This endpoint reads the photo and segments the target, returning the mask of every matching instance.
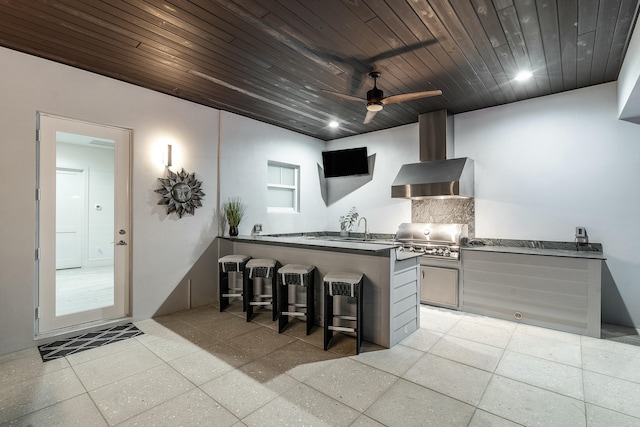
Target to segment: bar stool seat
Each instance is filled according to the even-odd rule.
[[[232,272],[243,274],[243,284],[244,282],[244,273],[245,265],[251,257],[247,255],[239,254],[227,255],[218,259],[219,267],[219,289],[220,311],[223,311],[230,305],[229,298],[238,297],[243,299],[243,311],[246,311],[243,293],[243,287],[229,286],[229,273]]]
[[[314,278],[314,274],[315,266],[296,264],[288,264],[278,269],[279,317],[279,333],[283,332],[288,324],[290,317],[306,317],[306,334],[309,335],[313,327],[315,319],[315,308],[314,297],[315,293]],[[306,287],[306,303],[289,302],[289,285]]]
[[[324,276],[323,280],[324,284],[324,350],[328,349],[331,340],[333,336],[333,331],[355,333],[356,337],[356,354],[360,353],[362,338],[363,302],[363,274],[359,273],[345,272],[330,272]],[[356,298],[356,315],[334,314],[334,296]],[[334,325],[334,320],[339,320],[351,322],[355,322],[355,327],[349,327]]]
[[[244,293],[246,297],[246,319],[248,323],[253,315],[253,308],[257,306],[272,306],[272,318],[274,322],[277,317],[277,286],[274,279],[274,275],[278,261],[271,259],[259,259],[253,258],[247,262],[245,266],[244,285]],[[261,293],[254,296],[254,284],[253,280],[257,278],[271,279],[272,283],[272,290],[271,294],[267,294]]]

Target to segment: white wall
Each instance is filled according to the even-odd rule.
[[[419,162],[418,139],[418,125],[417,123],[386,130],[328,141],[327,150],[335,150],[367,146],[368,155],[376,154],[376,159],[372,181],[329,206],[326,221],[324,228],[331,231],[339,231],[339,217],[345,215],[352,207],[356,207],[359,214],[367,218],[369,231],[373,233],[395,233],[399,224],[403,222],[411,222],[411,201],[404,199],[391,199],[391,186],[402,164]],[[357,232],[364,232],[364,221],[359,227],[354,227],[352,231]]]
[[[133,314],[135,318],[151,317],[158,309],[169,310],[187,306],[186,296],[167,308],[166,301],[171,299],[177,284],[216,236],[214,213],[216,185],[218,111],[141,88],[0,47],[0,62],[2,66],[0,117],[0,157],[3,161],[0,173],[3,182],[12,184],[0,186],[0,219],[3,225],[0,229],[0,354],[33,345],[35,289],[35,204],[34,197],[36,166],[35,135],[36,112],[40,111],[71,118],[133,129],[133,233],[132,237],[133,263]],[[176,167],[183,167],[203,181],[203,191],[208,194],[195,214],[179,220],[173,215],[167,217],[165,208],[155,205],[161,196],[152,191],[158,187],[157,178],[165,175],[161,161],[162,137],[174,140]]]
[[[269,234],[308,231],[320,231],[324,229],[326,214],[326,207],[322,200],[316,164],[322,162],[321,153],[325,146],[324,141],[306,136],[227,112],[222,112],[223,120],[221,142],[221,204],[232,197],[240,197],[247,205],[246,216],[240,224],[238,233],[249,235],[254,224],[259,223],[263,225],[263,234]],[[291,214],[279,213],[267,213],[266,191],[267,187],[267,164],[269,160],[300,166],[300,212]]]
[[[606,276],[603,285],[603,321],[640,327],[640,266],[634,234],[640,227],[640,167],[640,126],[617,119],[616,83],[611,83],[457,115],[454,119],[456,157],[467,156],[475,160],[476,210],[476,237],[573,241],[576,226],[586,226],[591,241],[603,243],[607,261]]]

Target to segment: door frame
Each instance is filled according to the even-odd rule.
[[[37,147],[36,152],[37,160],[36,192],[37,196],[36,235],[36,318],[34,328],[36,338],[53,336],[110,322],[116,319],[125,318],[131,315],[131,295],[132,219],[131,187],[132,163],[132,129],[106,125],[54,115],[37,111]],[[61,131],[92,136],[101,136],[116,141],[114,153],[114,248],[114,294],[115,304],[111,306],[58,317],[55,316],[55,214],[56,131]],[[121,246],[115,245],[119,240],[125,240],[126,244]],[[117,234],[119,229],[125,230],[125,236]]]

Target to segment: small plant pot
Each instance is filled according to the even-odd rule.
[[[341,230],[340,232],[340,236],[343,237],[348,237],[349,235],[349,231],[345,230]]]
[[[238,234],[238,228],[235,226],[230,226],[229,231],[229,235],[232,236],[237,236]]]

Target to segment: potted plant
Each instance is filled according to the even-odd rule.
[[[358,214],[355,207],[352,207],[349,211],[346,216],[340,216],[339,220],[340,226],[340,236],[348,236],[357,219],[358,219]]]
[[[223,210],[230,228],[229,229],[229,236],[238,236],[238,228],[239,224],[243,218],[246,210],[246,206],[238,196],[233,198],[229,198],[227,202],[223,204]]]

